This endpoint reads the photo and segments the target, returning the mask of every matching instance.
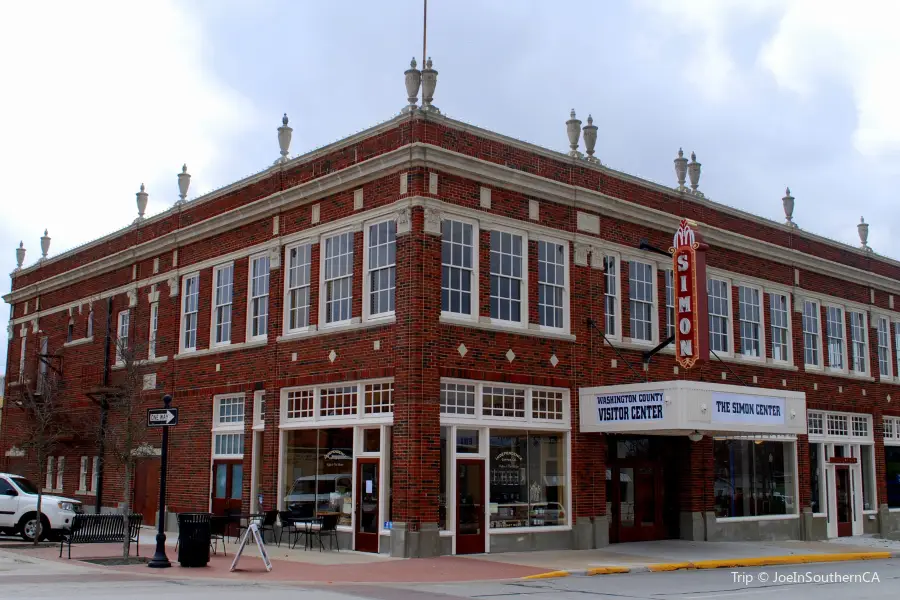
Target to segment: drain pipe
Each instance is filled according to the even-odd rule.
[[[105,395],[101,395],[100,406],[100,423],[97,474],[96,505],[96,514],[101,514],[103,491],[103,482],[105,445],[108,411],[108,403]],[[110,366],[109,361],[112,340],[111,339],[111,329],[112,297],[107,298],[106,331],[104,345],[104,356],[102,382],[104,388],[108,387],[109,383]]]

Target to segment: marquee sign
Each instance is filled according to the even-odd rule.
[[[699,232],[692,228],[688,220],[682,220],[673,240],[673,247],[668,250],[673,256],[675,320],[675,359],[682,368],[691,369],[698,360],[708,358],[708,319],[705,252],[708,247],[703,241]]]

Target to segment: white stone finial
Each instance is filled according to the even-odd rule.
[[[187,172],[187,168],[186,164],[183,164],[182,171],[177,176],[179,192],[179,199],[176,203],[176,205],[183,204],[186,200],[191,178],[191,175]]]
[[[683,149],[679,148],[676,159],[674,159],[674,163],[678,184],[677,191],[682,192],[688,191],[685,185],[687,172],[687,165],[688,161],[684,156]]]
[[[138,211],[138,215],[137,220],[139,221],[143,219],[148,202],[148,194],[145,190],[145,185],[142,183],[140,186],[140,190],[136,194],[136,202]]]
[[[696,161],[696,155],[693,151],[691,154],[691,161],[688,165],[688,174],[690,181],[690,185],[692,193],[699,196],[703,195],[698,189],[701,170],[701,163]]]
[[[26,250],[22,241],[20,241],[20,245],[16,250],[16,256],[17,266],[16,271],[22,268],[25,258]]]
[[[786,220],[786,224],[790,227],[797,227],[796,223],[794,223],[792,218],[795,204],[795,200],[791,193],[790,188],[786,186],[785,195],[782,200]]]
[[[566,122],[567,132],[570,148],[568,155],[572,157],[579,158],[583,156],[578,150],[579,139],[581,134],[581,121],[576,118],[575,109],[573,108],[570,112],[570,119]]]
[[[592,116],[589,114],[587,121],[587,125],[583,127],[583,132],[587,156],[586,161],[598,164],[600,163],[599,159],[594,156],[595,147],[597,139],[597,133],[598,127],[593,124]]]
[[[278,135],[278,141],[280,149],[280,158],[276,160],[276,164],[288,162],[289,150],[292,137],[292,129],[288,124],[288,118],[285,112],[282,121],[282,126],[277,129]]]
[[[410,68],[404,72],[405,78],[405,83],[407,94],[408,105],[404,107],[401,113],[406,113],[414,111],[417,107],[418,94],[420,85],[422,80],[422,73],[417,69],[417,65],[414,56],[410,63]]]
[[[49,230],[45,229],[44,234],[40,239],[41,248],[42,250],[42,260],[47,258],[48,253],[50,245],[51,239],[48,235],[48,231]]]
[[[863,217],[861,215],[860,222],[857,226],[858,233],[860,240],[861,244],[861,248],[866,251],[870,252],[873,250],[868,245],[867,241],[869,232],[869,225],[865,222]]]
[[[432,104],[434,94],[436,87],[436,83],[438,72],[432,68],[432,61],[429,56],[421,73],[422,83],[422,105],[421,109],[426,112],[430,112],[440,114],[439,109]]]

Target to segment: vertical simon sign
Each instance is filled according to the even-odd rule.
[[[705,252],[708,248],[696,228],[696,224],[683,219],[673,239],[673,247],[669,250],[673,257],[673,263],[675,303],[675,359],[682,368],[691,369],[699,360],[708,358],[709,349],[708,330],[708,306]]]

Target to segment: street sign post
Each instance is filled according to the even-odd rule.
[[[178,421],[178,409],[170,406],[172,399],[167,393],[163,398],[165,408],[157,409],[148,409],[147,416],[147,427],[163,427],[162,440],[159,494],[158,533],[156,537],[156,548],[154,556],[148,564],[149,568],[169,568],[171,564],[165,553],[165,516],[168,446],[168,435],[170,427],[177,425]]]
[[[147,427],[165,427],[176,426],[178,423],[178,409],[167,407],[165,408],[147,409]]]

